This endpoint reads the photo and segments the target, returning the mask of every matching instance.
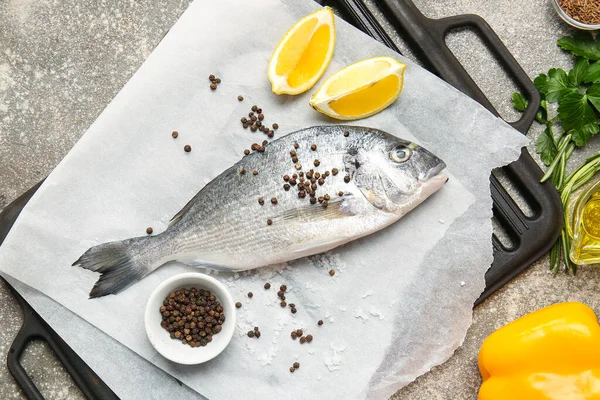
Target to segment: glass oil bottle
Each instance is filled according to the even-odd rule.
[[[572,225],[573,239],[571,245],[569,256],[574,263],[579,265],[600,263],[600,180],[582,193],[576,201],[573,211]]]

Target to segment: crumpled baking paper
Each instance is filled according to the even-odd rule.
[[[404,89],[398,101],[383,112],[356,124],[378,128],[422,145],[446,161],[451,178],[447,185],[399,222],[379,232],[322,255],[238,274],[211,273],[228,286],[236,300],[243,303],[232,342],[218,358],[199,366],[178,366],[164,359],[151,347],[144,332],[143,313],[148,294],[165,278],[194,268],[171,262],[121,294],[92,300],[86,298],[98,275],[70,265],[81,253],[98,243],[143,235],[148,225],[158,232],[166,228],[170,218],[204,185],[241,157],[246,147],[267,137],[241,128],[240,120],[254,103],[263,108],[268,123],[278,122],[277,136],[311,125],[336,123],[308,107],[310,92],[294,97],[272,95],[265,69],[274,46],[294,22],[318,7],[311,0],[257,0],[250,4],[232,0],[194,2],[138,71],[31,199],[0,249],[0,271],[37,289],[208,398],[283,398],[385,398],[431,368],[447,359],[462,341],[471,322],[472,304],[484,288],[484,275],[492,260],[489,178],[492,169],[515,160],[527,139],[446,83],[364,35],[341,20],[336,18],[337,42],[334,57],[324,78],[350,63],[378,55],[391,55],[407,64]],[[279,307],[275,289],[284,282],[288,287],[287,301],[297,304],[297,315]],[[301,345],[290,338],[290,331],[299,328],[314,336],[313,343]],[[209,90],[208,74],[215,74],[223,80],[216,91]],[[259,341],[244,336],[254,325],[262,328]],[[144,382],[139,391],[148,390],[161,382]],[[302,367],[292,375],[288,368],[297,360]],[[183,144],[191,144],[192,153],[183,153]],[[267,280],[273,285],[269,292],[262,288]],[[171,139],[172,130],[179,130],[179,139]],[[90,351],[103,351],[90,342]],[[251,290],[255,296],[250,300],[244,295]],[[72,335],[81,331],[73,324]]]

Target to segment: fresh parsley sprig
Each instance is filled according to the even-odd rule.
[[[541,161],[548,167],[541,181],[550,179],[560,194],[565,214],[565,223],[561,235],[550,252],[550,267],[555,274],[559,271],[561,258],[564,264],[564,270],[576,272],[576,265],[569,260],[570,237],[569,233],[570,227],[566,215],[566,209],[571,193],[590,179],[600,168],[600,153],[589,158],[570,175],[566,176],[566,168],[568,160],[577,147],[581,147],[588,143],[600,130],[600,37],[581,31],[570,36],[561,37],[557,42],[558,46],[576,56],[575,65],[568,73],[561,68],[552,68],[545,74],[540,74],[534,79],[534,83],[540,94],[541,99],[535,120],[546,127],[536,140],[536,151],[540,156]],[[513,106],[520,111],[524,111],[528,103],[521,93],[515,92],[512,96]],[[557,114],[549,118],[549,104],[557,103]],[[562,129],[554,125],[560,120]]]

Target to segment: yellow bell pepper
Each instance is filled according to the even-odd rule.
[[[555,304],[526,315],[497,330],[484,340],[478,356],[479,369],[483,379],[479,394],[479,400],[600,400],[600,327],[594,311],[582,303],[570,302]]]

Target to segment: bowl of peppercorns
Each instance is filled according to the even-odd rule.
[[[171,277],[160,284],[151,295],[146,306],[145,315],[145,326],[147,335],[154,348],[164,357],[174,362],[189,365],[202,363],[212,359],[222,352],[229,343],[234,333],[236,313],[233,299],[226,287],[215,279],[207,275],[199,273],[185,273]]]

